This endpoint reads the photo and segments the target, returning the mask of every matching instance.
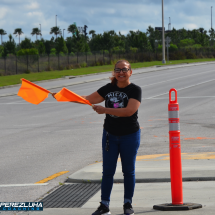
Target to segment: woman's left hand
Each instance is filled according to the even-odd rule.
[[[105,107],[98,105],[94,105],[93,107],[94,111],[95,111],[99,114],[105,114]]]

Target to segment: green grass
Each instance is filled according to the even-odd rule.
[[[97,73],[112,71],[113,69],[113,65],[105,65],[103,66],[99,66],[83,68],[75,69],[71,70],[53,71],[36,73],[24,74],[16,75],[4,76],[0,76],[0,87],[5,86],[17,84],[21,83],[20,79],[23,78],[33,82],[35,81],[48,80],[53,79],[60,78],[64,76],[74,76],[90,74]],[[167,65],[171,65],[175,64],[188,63],[202,62],[211,61],[215,61],[214,57],[209,59],[199,59],[183,60],[179,60],[171,61],[168,63],[165,64]],[[131,65],[132,69],[147,67],[149,67],[157,65],[163,65],[161,61],[154,61],[152,62],[132,63]]]

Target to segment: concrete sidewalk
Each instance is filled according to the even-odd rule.
[[[73,76],[73,78],[71,79],[67,78],[53,79],[45,81],[43,81],[33,82],[40,86],[49,90],[76,85],[91,82],[108,79],[111,77],[111,71],[109,72],[100,73],[85,75],[77,76]],[[206,62],[204,63],[197,63],[183,64],[167,66],[167,65],[162,66],[158,66],[143,68],[134,69],[133,71],[133,75],[138,74],[163,70],[167,70],[186,67],[197,66],[211,64],[215,64],[215,62]],[[0,87],[0,97],[12,96],[17,95],[17,93],[21,85],[22,84],[17,84],[19,85],[14,85],[2,87]]]
[[[186,156],[182,156],[183,179],[187,182],[183,182],[183,197],[184,203],[194,203],[201,204],[203,208],[186,211],[158,211],[153,209],[153,205],[168,203],[172,203],[171,196],[171,186],[170,182],[159,182],[162,181],[169,181],[169,161],[166,157],[161,155],[155,159],[142,160],[138,159],[136,163],[136,171],[137,181],[132,205],[136,214],[143,215],[163,214],[176,215],[187,214],[194,215],[192,214],[199,215],[205,214],[207,215],[214,214],[215,208],[215,153],[205,153],[203,157],[203,153],[187,154],[185,152]],[[63,215],[76,214],[81,215],[92,214],[99,205],[101,193],[101,191],[99,191],[80,208],[45,208],[43,212],[33,212],[33,214],[48,215]],[[79,182],[88,180],[92,182],[101,181],[102,163],[97,163],[88,166],[69,176],[68,181]],[[120,215],[124,213],[122,209],[123,203],[124,187],[123,183],[114,183],[111,196],[110,210],[112,215]],[[118,162],[115,178],[115,182],[122,182],[123,178],[120,162]],[[189,159],[194,157],[197,159]]]
[[[136,162],[136,183],[143,183],[166,182],[170,182],[170,167],[169,160],[156,162],[157,161],[146,161],[142,160]],[[182,165],[183,181],[215,181],[215,160],[182,160]],[[68,182],[77,183],[89,182],[96,183],[100,183],[102,176],[102,163],[95,164],[89,165],[73,174],[68,177]],[[121,162],[118,162],[116,172],[114,178],[114,183],[123,183],[123,175],[122,171]]]

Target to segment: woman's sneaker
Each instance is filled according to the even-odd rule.
[[[127,215],[134,215],[134,211],[132,207],[131,203],[127,202],[128,203],[124,204],[123,208],[124,210],[124,214]]]
[[[111,214],[111,213],[108,207],[100,202],[100,206],[98,208],[92,215],[107,215]]]

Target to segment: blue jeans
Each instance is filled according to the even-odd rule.
[[[137,152],[140,144],[140,130],[134,133],[127,135],[121,136],[117,136],[109,134],[109,150],[107,151],[105,150],[106,146],[106,129],[103,132],[102,144],[103,158],[103,174],[101,188],[101,196],[102,202],[107,202],[107,206],[110,199],[110,197],[113,184],[113,177],[115,173],[117,162],[118,157],[120,153],[122,166],[122,170],[124,177],[124,198],[132,202],[132,198],[134,193],[135,183],[135,165]]]

